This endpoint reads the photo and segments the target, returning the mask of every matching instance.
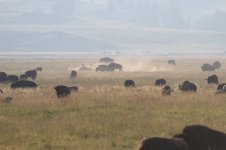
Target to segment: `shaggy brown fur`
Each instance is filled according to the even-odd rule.
[[[153,138],[144,139],[146,140],[142,141],[141,148],[140,146],[139,150],[188,150],[188,144],[182,139],[176,138],[170,139],[166,138],[152,137]]]
[[[226,150],[226,134],[216,130],[208,128],[208,127],[201,125],[192,125],[190,126],[186,126],[183,130],[182,134],[175,135],[175,137],[184,139],[189,145],[189,150]]]

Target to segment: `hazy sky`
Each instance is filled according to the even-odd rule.
[[[194,50],[198,49],[209,50],[226,50],[226,0],[0,0],[0,51],[13,50],[68,50],[78,50],[121,49],[160,50]]]
[[[31,25],[42,24],[60,25],[58,24],[72,25],[76,24],[78,26],[88,25],[93,26],[97,23],[101,22],[110,23],[115,22],[123,24],[127,24],[143,26],[153,28],[193,29],[202,30],[226,31],[226,0],[0,0],[0,25]]]

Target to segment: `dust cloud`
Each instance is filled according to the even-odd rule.
[[[175,66],[171,65],[168,64],[166,59],[166,61],[144,60],[140,59],[129,59],[127,60],[121,60],[117,61],[123,66],[123,71],[130,72],[166,72],[175,70]]]

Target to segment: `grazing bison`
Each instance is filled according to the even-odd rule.
[[[215,61],[212,66],[213,66],[215,70],[217,69],[218,71],[221,67],[221,63],[219,61]]]
[[[36,70],[40,72],[44,69],[41,67],[37,67]]]
[[[78,87],[77,86],[67,87],[69,86],[59,85],[53,88],[56,90],[57,97],[60,98],[67,96],[68,96],[72,93],[70,92],[77,91],[78,91]]]
[[[115,63],[111,63],[108,65],[109,71],[116,71],[114,70],[122,71],[122,65],[120,64]]]
[[[166,80],[164,79],[159,79],[155,81],[155,86],[162,86],[167,84]]]
[[[20,75],[20,80],[27,80],[28,78],[25,74],[21,74],[23,75]]]
[[[203,72],[206,71],[215,71],[215,68],[210,64],[205,63],[205,64],[201,66],[201,68]]]
[[[210,84],[218,84],[218,79],[217,75],[212,75],[210,76],[206,79],[209,85]]]
[[[72,72],[71,70],[70,79],[73,79],[77,77],[77,73],[74,69]]]
[[[170,95],[171,91],[173,91],[169,85],[168,85],[164,86],[164,88],[162,90],[162,95],[167,96],[165,95]]]
[[[168,60],[168,64],[175,65],[176,65],[176,64],[175,60]]]
[[[221,132],[207,127],[202,125],[189,125],[191,126],[186,126],[183,130],[181,134],[179,134],[175,135],[175,137],[184,139],[188,144],[189,146],[189,150],[226,150],[226,134]]]
[[[180,86],[179,84],[179,89],[184,92],[196,92],[197,90],[197,86],[194,84],[188,81],[184,81]]]
[[[31,81],[25,80],[22,80],[18,81],[12,84],[11,85],[10,87],[14,89],[19,88],[36,88],[38,85],[35,83]]]
[[[127,80],[124,82],[124,86],[128,88],[129,87],[135,87],[135,82],[132,80]]]
[[[218,85],[217,89],[218,89],[216,93],[215,91],[215,94],[224,93],[226,93],[226,84],[221,84],[219,85]],[[219,86],[223,86],[224,87],[219,87]]]
[[[222,83],[217,86],[217,90],[222,90],[223,88],[226,84],[226,83]]]
[[[101,58],[100,61],[100,62],[105,63],[113,63],[114,61],[114,59],[107,57],[103,57],[105,58]]]
[[[30,79],[35,80],[37,76],[37,72],[36,69],[31,70],[27,71],[26,70],[25,74],[27,78],[32,78]]]
[[[188,145],[186,141],[185,143],[185,140],[181,138],[172,138],[172,139],[156,137],[152,137],[152,138],[145,139],[142,143],[138,150],[188,150]]]
[[[20,78],[16,75],[8,75],[7,78],[7,82],[12,83],[17,82],[19,79]]]
[[[0,72],[0,83],[5,82],[7,82],[7,74],[4,72]]]
[[[100,65],[96,68],[96,72],[104,72],[109,71],[109,66],[107,65]]]

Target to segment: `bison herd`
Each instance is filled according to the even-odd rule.
[[[138,150],[226,150],[226,134],[222,132],[212,129],[203,125],[189,125],[184,128],[181,133],[175,135],[171,138],[167,138],[155,137],[148,138],[142,141],[141,145]]]
[[[18,77],[17,75],[8,75],[4,72],[0,72],[0,83],[11,83],[10,87],[13,89],[20,88],[37,88],[38,86],[39,85],[34,82],[36,80],[38,73],[42,71],[42,67],[38,67],[35,69],[29,70],[25,72]],[[110,72],[118,70],[118,71],[122,71],[122,65],[114,62],[114,59],[112,59],[108,57],[106,57],[99,59],[100,63],[105,63],[100,65],[96,68],[96,72],[101,72],[110,71]],[[63,85],[59,85],[55,87],[54,87],[57,97],[60,98],[70,95],[72,91],[78,91],[78,87],[76,86],[70,87]],[[218,79],[217,75],[211,75],[206,79],[208,84],[214,84],[218,85],[216,94],[226,92],[226,83],[221,83],[220,85]],[[165,95],[170,95],[172,91],[174,91],[168,84],[167,86],[167,81],[164,79],[157,79],[155,82],[155,86],[164,86],[162,89],[162,95],[167,96]],[[179,89],[183,92],[196,92],[197,90],[197,86],[193,83],[189,81],[184,81],[179,85]],[[211,67],[215,69],[220,69],[221,67],[221,63],[217,61],[212,64],[212,65],[208,64],[204,64],[201,68],[205,71],[210,69]],[[131,87],[136,88],[135,82],[133,80],[129,79],[125,81],[124,80],[124,85],[127,89]],[[77,76],[77,71],[73,70],[72,70],[70,74],[70,79],[75,79]],[[168,60],[168,64],[176,65],[176,61],[174,60]],[[33,81],[31,81],[27,79],[31,79]],[[0,91],[2,94],[3,92],[4,91]]]

